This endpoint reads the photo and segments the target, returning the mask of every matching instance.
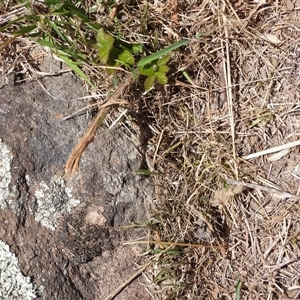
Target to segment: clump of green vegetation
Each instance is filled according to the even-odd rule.
[[[95,43],[94,34],[101,28],[100,24],[90,19],[84,10],[75,5],[72,1],[68,0],[64,1],[58,0],[46,0],[42,7],[36,7],[32,1],[21,3],[20,5],[27,13],[19,17],[13,19],[4,26],[0,27],[0,32],[4,32],[8,30],[13,30],[13,38],[7,41],[6,46],[16,38],[22,36],[26,36],[37,43],[50,49],[57,56],[62,60],[78,75],[89,84],[92,85],[87,75],[83,72],[81,67],[85,64],[91,64],[96,62],[89,54],[88,47]],[[19,29],[15,30],[16,26]]]
[[[125,66],[130,67],[135,64],[135,59],[134,54],[141,53],[143,49],[142,45],[138,44],[131,44],[115,39],[112,35],[108,33],[101,27],[98,32],[97,39],[97,43],[96,45],[101,62],[105,65],[117,67],[120,66]]]
[[[165,56],[164,56],[159,59],[155,60],[151,63],[142,67],[139,67],[138,70],[140,74],[145,76],[147,77],[144,83],[145,90],[149,90],[155,83],[156,81],[163,85],[167,83],[168,81],[167,74],[170,68],[167,65],[171,57],[169,55]]]
[[[188,43],[188,40],[184,40],[174,44],[143,59],[138,62],[136,70],[132,68],[136,61],[135,57],[143,52],[143,48],[141,44],[131,44],[115,39],[111,34],[104,32],[106,31],[102,28],[98,31],[97,42],[98,53],[102,63],[106,65],[115,67],[122,66],[128,67],[138,79],[139,74],[147,77],[144,82],[144,87],[146,91],[152,88],[156,82],[157,82],[163,85],[168,82],[167,74],[170,69],[167,65],[171,58],[169,54],[171,51]]]
[[[131,72],[138,81],[141,76],[146,76],[144,84],[145,90],[149,90],[157,82],[165,85],[168,81],[167,74],[169,70],[167,64],[170,60],[169,52],[187,43],[187,40],[182,41],[151,55],[145,54],[142,43],[129,43],[122,39],[115,37],[113,30],[106,30],[104,25],[92,19],[89,11],[85,11],[80,5],[69,0],[64,1],[58,0],[46,0],[43,9],[42,13],[30,2],[26,2],[21,4],[29,13],[14,19],[0,29],[0,33],[17,26],[18,29],[13,31],[13,38],[5,44],[7,45],[17,37],[23,36],[27,36],[39,44],[50,49],[57,56],[62,60],[79,76],[92,86],[93,84],[83,70],[83,65],[95,65],[99,64],[99,58],[102,64],[109,67],[122,67]],[[96,48],[99,56],[91,55],[89,48]],[[112,69],[107,69],[110,74],[115,71]],[[143,55],[146,56],[140,60]],[[135,61],[139,61],[137,65]]]

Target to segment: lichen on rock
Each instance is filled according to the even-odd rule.
[[[0,139],[0,208],[4,209],[5,208],[7,207],[7,202],[10,197],[9,186],[9,185],[11,181],[11,164],[12,156],[8,148],[1,138]]]
[[[73,197],[71,189],[66,187],[64,179],[59,176],[53,176],[51,181],[48,186],[43,180],[40,184],[40,188],[35,191],[35,196],[37,200],[37,206],[36,210],[34,214],[36,220],[46,227],[52,230],[55,230],[57,223],[57,218],[62,215],[70,212],[73,207],[77,206],[81,202]]]
[[[37,298],[35,288],[31,282],[29,277],[23,276],[18,266],[18,260],[14,253],[9,251],[9,246],[0,240],[0,294],[0,299],[7,300],[29,300]]]

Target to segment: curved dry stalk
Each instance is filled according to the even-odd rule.
[[[119,99],[123,92],[124,88],[131,84],[131,80],[125,84],[121,85],[109,98],[109,99],[105,104],[101,105],[99,111],[86,132],[75,147],[69,157],[65,165],[65,176],[73,177],[78,169],[80,160],[83,153],[86,148],[89,144],[89,143],[93,141],[98,129],[102,124],[107,114],[110,110],[113,105],[122,104],[128,104],[127,100]]]
[[[102,109],[101,108],[87,131],[78,143],[73,150],[66,163],[65,167],[65,171],[67,176],[73,177],[78,169],[81,156],[86,148],[90,142],[92,142],[94,138],[99,127],[102,123],[110,109],[110,107],[107,107]]]

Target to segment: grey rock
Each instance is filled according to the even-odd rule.
[[[153,192],[149,180],[138,176],[134,171],[140,167],[142,158],[122,129],[121,125],[110,131],[105,128],[100,129],[93,143],[88,146],[82,158],[78,174],[72,180],[62,177],[64,165],[70,153],[90,124],[92,117],[87,113],[63,122],[62,117],[73,113],[85,105],[81,100],[71,100],[83,96],[84,92],[80,85],[71,74],[63,74],[56,77],[51,77],[18,85],[9,84],[2,87],[0,97],[0,238],[10,246],[18,258],[22,273],[40,288],[38,296],[42,299],[101,299],[111,291],[109,287],[92,274],[101,273],[101,278],[114,278],[115,269],[109,268],[110,260],[102,257],[102,253],[110,253],[115,265],[117,259],[124,270],[130,275],[130,265],[127,260],[140,259],[128,248],[124,249],[122,257],[114,257],[114,253],[119,253],[120,242],[125,236],[119,226],[147,220],[145,205],[151,201]],[[149,298],[141,289],[130,290],[118,299]],[[126,238],[134,238],[143,232],[133,231],[126,232]]]

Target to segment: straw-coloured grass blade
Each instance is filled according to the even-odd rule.
[[[123,91],[127,86],[131,84],[131,79],[128,82],[122,85],[112,94],[107,102],[101,106],[99,111],[87,131],[75,147],[69,157],[66,163],[65,168],[65,172],[66,176],[73,177],[78,169],[80,160],[82,155],[89,143],[93,141],[98,129],[103,122],[107,114],[110,110],[113,105],[124,104],[128,104],[126,100],[120,100],[120,96],[122,95]]]

